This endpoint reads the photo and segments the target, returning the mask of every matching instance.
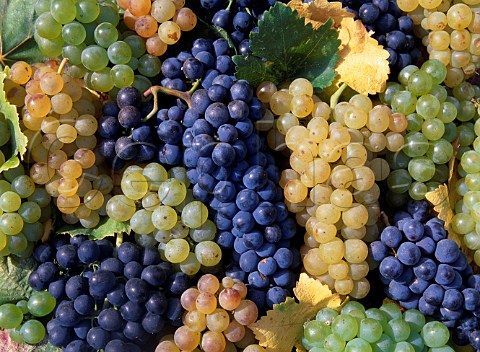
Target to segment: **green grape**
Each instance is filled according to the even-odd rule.
[[[443,136],[441,137],[451,143],[456,139],[457,133],[457,128],[455,124],[456,123],[451,122],[446,124],[445,125],[445,131]]]
[[[453,96],[457,99],[461,101],[463,100],[468,101],[469,101],[475,97],[475,90],[472,84],[468,82],[462,82],[457,86],[452,89]]]
[[[344,351],[344,350],[346,343],[343,339],[334,334],[330,334],[325,338],[324,343],[324,348],[328,351],[340,352]]]
[[[390,337],[385,334],[382,334],[381,338],[376,342],[371,344],[372,350],[372,352],[381,352],[392,351],[394,348],[394,343]]]
[[[393,96],[391,103],[392,111],[401,113],[405,115],[408,115],[415,112],[416,108],[417,99],[411,92],[407,91],[400,91]]]
[[[353,311],[357,310],[363,312],[365,312],[366,311],[364,307],[361,303],[354,301],[349,301],[343,306],[341,310],[341,314],[349,314]]]
[[[416,112],[425,119],[432,119],[437,116],[440,111],[440,106],[441,108],[440,102],[436,97],[430,94],[426,94],[419,97],[416,104]]]
[[[84,43],[88,46],[90,45],[94,45],[95,43],[94,34],[97,24],[93,22],[94,23],[82,23],[85,29],[86,35]]]
[[[177,222],[177,214],[173,207],[167,206],[160,206],[152,212],[152,222],[155,227],[160,230],[169,230],[173,228]]]
[[[433,141],[439,140],[443,135],[445,131],[445,127],[443,122],[436,118],[432,118],[432,119],[427,120],[426,119],[422,125],[422,132],[423,134],[428,140]]]
[[[181,181],[185,184],[186,188],[190,186],[190,181],[187,175],[187,170],[183,167],[172,167],[172,168],[168,170],[168,174],[169,178],[173,178]]]
[[[410,187],[408,192],[411,198],[415,200],[421,200],[425,198],[425,194],[427,193],[427,186],[422,182],[413,182]]]
[[[342,315],[344,314],[336,316],[331,326],[332,332],[339,337],[345,340],[345,341],[349,341],[353,339],[357,335],[358,331],[358,323],[355,318],[348,315]]]
[[[417,96],[423,95],[429,93],[433,85],[432,78],[428,73],[422,70],[417,71],[412,73],[408,80],[407,89],[413,94]]]
[[[133,57],[132,56],[129,62],[128,61],[128,66],[132,68],[132,70],[136,70],[138,69],[139,61],[137,58]]]
[[[48,193],[44,188],[36,188],[32,194],[28,197],[28,201],[32,201],[37,203],[40,207],[44,207],[50,204],[51,200],[51,196]],[[0,188],[0,192],[1,194],[1,190]]]
[[[49,12],[50,10],[50,5],[51,1],[49,0],[37,0],[34,5],[35,12],[37,16],[41,15],[42,13]]]
[[[477,112],[476,110],[477,110],[474,103],[470,101],[461,101],[460,104],[460,110],[459,108],[457,119],[460,121],[464,122],[472,120],[475,116]]]
[[[41,322],[37,320],[32,319],[25,322],[20,329],[21,334],[26,343],[32,344],[36,344],[42,341],[44,337],[46,332],[45,328]]]
[[[410,326],[410,328],[411,332],[415,333],[419,333],[424,325],[425,325],[425,317],[419,310],[415,309],[410,309],[403,312],[403,318]]]
[[[28,312],[27,301],[25,300],[21,300],[17,302],[16,305],[22,312],[22,314],[27,314]]]
[[[425,61],[421,67],[421,70],[427,73],[431,77],[432,83],[433,84],[437,85],[442,83],[445,79],[447,74],[447,70],[445,66],[441,61],[435,59],[432,59]]]
[[[14,329],[20,326],[23,319],[23,315],[21,310],[13,304],[7,303],[9,304],[4,304],[0,306],[0,328],[5,329]]]
[[[480,137],[476,137],[478,138],[475,138],[473,145],[474,150],[478,152],[480,151]]]
[[[404,86],[406,86],[408,83],[409,78],[410,78],[413,73],[418,71],[419,69],[417,66],[413,65],[408,65],[405,67],[399,72],[398,77],[398,81]]]
[[[126,42],[122,41],[116,41],[109,46],[107,50],[107,54],[111,63],[116,64],[128,64],[132,56],[132,51],[130,47]]]
[[[394,352],[415,352],[415,350],[414,348],[410,343],[405,341],[400,341],[402,342],[397,342],[394,347]]]
[[[17,177],[25,174],[24,166],[21,164],[20,165],[14,168],[11,168],[5,171],[3,171],[3,175],[6,180],[10,182],[14,182],[12,181]]]
[[[56,305],[56,299],[50,295],[49,291],[34,291],[30,297],[27,304],[28,310],[32,315],[38,317],[42,317],[47,315],[51,313],[54,309]]]
[[[476,136],[480,136],[480,119],[477,119],[475,122],[474,127],[474,131],[476,135]]]
[[[186,259],[179,264],[180,270],[184,273],[190,276],[197,274],[201,267],[201,265],[197,259],[194,253],[189,253]]]
[[[50,40],[42,37],[35,33],[34,36],[36,42],[42,54],[48,57],[54,57],[61,56],[62,52],[62,48],[64,43],[63,39],[60,35],[56,38]]]
[[[461,157],[461,165],[464,170],[468,173],[471,174],[480,172],[480,153],[477,152],[473,150],[469,150],[465,152],[464,152],[462,156]],[[0,199],[1,201],[1,196]]]
[[[68,67],[68,73],[71,77],[76,78],[82,78],[87,72],[86,68],[82,65],[81,64],[79,65],[72,65]]]
[[[412,113],[406,116],[406,118],[408,123],[407,128],[408,131],[413,132],[419,132],[421,129],[423,121],[422,117],[420,116],[416,113]]]
[[[449,123],[455,120],[455,119],[457,115],[457,110],[454,104],[450,102],[443,102],[437,115],[438,119],[445,123]]]
[[[458,140],[461,147],[467,147],[471,145],[476,137],[475,134],[473,126],[471,123],[465,123],[457,127],[457,133],[459,140]]]
[[[0,216],[0,231],[1,231],[7,235],[15,235],[21,232],[21,231],[23,227],[23,220],[19,214],[15,213],[5,213]]]
[[[71,23],[65,24],[62,29],[62,36],[65,42],[66,43],[70,45],[79,45],[85,41],[86,35],[85,27],[81,24],[77,22],[73,22]]]
[[[156,76],[160,73],[161,69],[161,63],[159,58],[155,56],[147,54],[146,54],[139,58],[138,72],[146,77],[152,77]]]
[[[68,45],[63,47],[62,51],[62,55],[63,57],[68,59],[69,60],[69,64],[74,65],[80,65],[82,62],[82,53],[86,48],[86,44],[82,43],[78,45]]]
[[[43,224],[39,222],[34,222],[36,223],[24,223],[24,228],[23,226],[22,232],[28,240],[28,241],[32,242],[36,242],[42,238],[43,236],[44,230],[44,226]]]
[[[88,70],[93,71],[100,71],[108,65],[109,61],[107,53],[105,49],[99,46],[95,45],[91,45],[84,49],[81,55],[81,62]]]
[[[18,213],[22,218],[24,222],[25,223],[27,223],[32,224],[40,220],[41,214],[41,209],[39,205],[33,202],[26,202],[22,203],[18,211]]]
[[[183,239],[173,239],[168,242],[165,246],[164,254],[168,261],[172,263],[178,263],[182,262],[187,258],[190,251],[190,247],[187,241]]]
[[[448,102],[452,103],[455,107],[458,110],[456,111],[460,110],[460,102],[454,97],[449,95],[449,97],[448,95],[445,101]]]
[[[186,238],[189,234],[189,228],[181,222],[181,220],[177,222],[177,223],[170,231],[170,237],[173,238]]]
[[[123,195],[116,195],[111,198],[107,203],[106,208],[107,215],[113,220],[121,222],[127,221],[132,217],[136,210],[135,202],[131,199]]]
[[[222,257],[222,253],[221,249],[218,244],[212,241],[205,241],[197,244],[195,248],[195,254],[198,261],[204,266],[209,267],[217,265],[220,261]]]
[[[0,209],[4,211],[5,212],[14,212],[18,210],[20,208],[21,204],[21,200],[20,196],[16,193],[12,191],[7,191],[0,196]]]
[[[133,83],[134,79],[134,72],[131,68],[130,66],[126,65],[119,64],[114,66],[113,67],[110,72],[111,77],[115,86],[119,88],[126,87],[124,86],[129,86]]]
[[[400,151],[398,152],[387,152],[386,157],[387,162],[389,163],[390,169],[394,170],[401,169],[406,169],[411,158],[407,156],[402,152],[404,151]]]
[[[135,213],[130,220],[130,225],[132,229],[135,233],[145,235],[154,232],[155,228],[152,223],[152,213],[144,209],[141,209]]]
[[[316,352],[320,351],[322,352],[326,352],[321,343],[311,343],[304,337],[302,337],[302,344],[308,351],[312,351]]]
[[[358,336],[368,342],[371,343],[378,341],[382,335],[383,331],[381,324],[376,320],[372,318],[364,318],[360,323]]]
[[[331,324],[336,316],[340,315],[339,314],[337,311],[331,308],[323,308],[318,312],[316,316],[316,320],[326,323]]]
[[[114,25],[110,23],[106,22],[98,25],[94,32],[94,38],[96,43],[102,47],[107,48],[112,44],[117,41],[118,37],[118,32]]]
[[[464,236],[463,240],[465,244],[467,247],[468,248],[472,250],[476,250],[480,249],[480,236],[476,231],[472,231]]]
[[[475,224],[474,220],[470,214],[460,213],[459,214],[455,214],[453,218],[452,219],[452,228],[458,233],[464,235],[470,232],[475,228]],[[473,206],[472,209],[473,210],[475,206]]]
[[[354,339],[348,342],[347,343],[345,347],[345,352],[371,352],[372,350],[370,344],[366,341],[360,338],[354,338]]]
[[[184,224],[191,228],[197,228],[203,225],[206,221],[208,217],[208,208],[202,203],[198,201],[194,201],[187,204],[183,209],[181,215],[182,220]]]
[[[50,7],[51,14],[58,23],[65,24],[69,23],[75,20],[76,14],[75,2],[72,0],[52,0]]]
[[[439,101],[443,103],[444,102],[448,95],[448,93],[444,86],[438,85],[433,85],[431,90],[430,93],[432,95],[436,97]]]
[[[433,177],[432,176],[432,181],[433,181],[441,183],[446,182],[449,176],[449,167],[445,164],[441,164],[439,165],[435,165],[435,173]]]
[[[20,344],[26,343],[22,336],[19,329],[10,329],[9,331],[8,329],[10,339]]]
[[[181,181],[174,178],[170,178],[161,183],[158,192],[159,198],[162,203],[166,205],[172,206],[176,206],[183,202],[185,198],[186,194],[186,188],[185,184]]]
[[[456,191],[460,196],[464,197],[464,201],[467,206],[469,199],[466,199],[470,197],[469,195],[467,197],[467,192],[470,194],[468,191],[468,187],[466,186],[465,181],[464,179],[458,179],[454,186]],[[477,194],[476,192],[472,192],[472,195],[477,196]],[[471,205],[473,206],[474,202],[473,201]]]
[[[128,44],[131,49],[132,53],[132,56],[136,58],[140,58],[146,51],[146,47],[145,40],[139,36],[137,35],[131,35],[124,38],[123,41]]]
[[[389,321],[385,330],[385,333],[392,338],[393,341],[397,342],[404,341],[409,337],[410,333],[410,327],[408,323],[401,318],[397,319],[393,319]]]
[[[424,340],[425,345],[429,347],[441,347],[445,345],[448,341],[450,336],[448,328],[440,322],[436,321],[432,321],[425,324],[422,329],[421,334]]]
[[[125,173],[121,181],[121,187],[123,194],[130,198],[134,200],[138,200],[145,196],[148,191],[149,185],[147,179],[143,175],[140,170],[136,171]]]
[[[403,90],[403,86],[396,82],[387,82],[386,87],[384,92],[379,94],[379,95],[381,102],[387,105],[390,105],[393,95]]]
[[[210,241],[214,240],[217,230],[216,226],[212,221],[208,220],[202,225],[202,226],[196,229],[191,229],[190,232],[190,237],[193,241],[197,242]]]
[[[106,92],[110,91],[113,87],[114,85],[114,81],[112,77],[111,71],[113,71],[108,67],[106,67],[98,71],[94,72],[93,72],[90,78],[90,83],[95,91],[102,92]]]
[[[77,0],[76,5],[76,18],[79,22],[84,23],[90,23],[94,21],[98,16],[100,12],[99,3],[95,0]]]
[[[408,171],[413,179],[420,182],[426,182],[432,179],[435,173],[435,166],[434,162],[430,159],[426,157],[417,157],[410,160],[408,167]]]
[[[8,236],[7,239],[7,247],[10,253],[15,254],[17,255],[22,253],[27,249],[28,245],[28,241],[24,234],[22,233],[17,233],[19,234]]]
[[[150,88],[152,85],[151,81],[146,77],[139,75],[135,75],[134,81],[132,85],[134,87],[138,90],[143,94],[146,90]]]
[[[416,132],[412,132],[405,135],[405,142],[404,146],[402,150],[407,156],[412,157],[417,157],[425,155],[429,148],[429,144],[427,139],[422,133]]]
[[[426,154],[428,158],[430,158],[433,162],[437,164],[441,164],[448,163],[453,155],[453,146],[446,140],[442,138],[436,141],[432,141]]]
[[[45,12],[38,17],[35,22],[35,30],[37,34],[41,37],[45,39],[54,39],[60,36],[62,29],[62,25],[56,21],[50,12]]]
[[[100,4],[100,12],[98,18],[97,16],[96,22],[101,23],[107,22],[110,23],[116,27],[119,24],[120,18],[117,7],[112,3],[110,3],[104,2]]]
[[[386,314],[388,320],[395,319],[402,319],[402,311],[401,311],[399,306],[393,303],[386,303],[388,304],[383,304],[380,308],[380,310]]]
[[[31,196],[34,192],[35,190],[35,184],[31,178],[26,175],[22,175],[17,177],[13,180],[11,185],[12,191],[16,192],[21,198],[27,198]]]
[[[0,166],[2,166],[5,162],[6,158],[5,160],[5,156],[4,154],[0,149]]]
[[[441,347],[435,348],[431,348],[427,351],[432,352],[455,352],[455,351],[452,347],[448,346],[443,346]]]
[[[0,251],[6,248],[7,242],[7,235],[0,231]]]
[[[8,126],[7,122],[4,120],[0,120],[0,146],[2,146],[9,142],[11,135],[10,129]]]
[[[469,190],[476,191],[480,191],[480,173],[474,173],[466,175],[465,179],[465,183]]]
[[[319,343],[323,344],[326,337],[331,334],[331,327],[326,324],[316,320],[314,320],[307,323],[304,327],[304,336],[308,342],[313,343]]]
[[[415,352],[419,351],[422,352],[425,346],[422,338],[420,334],[416,332],[412,332],[407,340],[407,342],[413,347],[414,351]]]
[[[426,183],[425,183],[427,187],[429,193],[430,192],[435,191],[440,185],[440,183],[438,182],[430,181]]]
[[[144,167],[142,174],[148,182],[149,190],[158,191],[160,186],[168,177],[168,173],[162,165],[158,163],[150,163]]]

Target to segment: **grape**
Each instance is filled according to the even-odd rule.
[[[23,315],[21,311],[18,307],[13,304],[4,304],[0,306],[0,324],[1,328],[6,329],[14,329],[20,326],[23,319]]]

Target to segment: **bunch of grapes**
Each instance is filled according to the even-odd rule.
[[[159,249],[164,260],[179,265],[180,270],[190,275],[194,275],[200,270],[201,264],[208,267],[217,265],[222,257],[222,250],[213,240],[216,233],[216,227],[208,218],[208,209],[202,202],[193,200],[192,191],[187,189],[190,183],[186,175],[186,170],[180,167],[172,168],[168,174],[163,165],[156,163],[150,163],[143,168],[135,165],[129,167],[123,173],[121,181],[122,195],[116,195],[109,199],[106,205],[106,212],[111,219],[122,222],[129,221],[132,230],[139,235],[149,235],[159,242]]]
[[[479,56],[480,52],[479,46],[480,34],[480,12],[475,1],[465,1],[453,2],[449,0],[400,0],[397,5],[401,10],[407,12],[414,24],[422,27],[417,30],[417,36],[421,37],[423,43],[427,48],[430,59],[437,59],[447,66],[447,78],[444,83],[450,87],[454,87],[475,73],[480,66]]]
[[[448,344],[450,334],[448,328],[440,322],[436,321],[426,322],[425,316],[419,311],[415,309],[409,309],[402,312],[396,304],[392,303],[383,304],[380,308],[371,308],[367,309],[359,302],[347,302],[339,312],[330,308],[323,308],[317,314],[316,319],[309,322],[304,326],[303,346],[310,351],[322,350],[329,351],[363,351],[382,352],[405,351],[422,351],[427,350],[432,351],[455,352]]]
[[[28,139],[27,150],[27,162],[30,166],[30,177],[36,185],[44,185],[49,195],[55,199],[55,203],[67,223],[73,224],[79,221],[85,228],[93,228],[100,222],[100,215],[106,215],[102,209],[105,201],[105,196],[113,190],[113,181],[102,167],[103,158],[94,152],[97,142],[95,134],[98,124],[96,116],[101,106],[97,97],[83,87],[81,80],[73,78],[67,74],[57,73],[58,62],[54,61],[47,64],[37,64],[32,67],[24,62],[20,61],[11,66],[10,78],[19,88],[23,88],[25,93],[24,103],[14,101],[21,110],[21,129]]]
[[[407,194],[412,198],[418,200],[423,199],[426,192],[436,189],[440,183],[444,182],[448,179],[449,173],[448,163],[454,154],[454,144],[458,144],[458,152],[455,157],[460,158],[473,142],[475,135],[472,121],[478,116],[475,105],[471,100],[480,94],[480,89],[467,82],[463,82],[455,87],[450,94],[441,84],[445,78],[449,81],[447,68],[439,60],[428,60],[419,68],[412,65],[405,68],[400,72],[398,78],[400,83],[389,83],[385,92],[380,97],[385,104],[391,105],[393,111],[405,115],[408,123],[404,144],[400,151],[386,155],[390,168],[394,170],[386,180],[392,197],[388,197],[400,206],[406,204]]]
[[[380,215],[378,200],[381,191],[375,181],[385,180],[390,172],[386,160],[376,156],[385,150],[398,151],[403,145],[403,132],[407,124],[405,117],[400,114],[393,114],[389,108],[383,105],[372,107],[372,101],[364,95],[354,95],[349,102],[337,103],[332,113],[329,106],[313,94],[313,87],[308,80],[300,78],[290,83],[287,89],[279,89],[270,82],[264,82],[257,88],[257,95],[262,102],[269,103],[270,113],[256,123],[264,130],[271,128],[268,133],[269,146],[276,150],[290,149],[290,169],[283,170],[279,185],[284,189],[287,208],[296,214],[297,223],[306,228],[305,245],[302,249],[304,269],[341,294],[362,298],[369,292],[369,284],[365,277],[369,269],[367,262],[368,248],[365,243],[375,240],[378,235],[377,221]]]
[[[152,2],[151,0],[120,0],[118,3],[119,7],[125,10],[123,17],[124,24],[130,29],[134,31],[141,37],[146,39],[146,45],[152,48],[153,52],[152,55],[159,56],[163,55],[167,49],[169,45],[175,45],[180,39],[182,32],[187,32],[193,30],[197,23],[197,18],[194,12],[189,8],[185,6],[185,0],[157,0]]]
[[[183,325],[176,330],[173,336],[173,340],[162,341],[157,348],[156,352],[177,351],[191,351],[200,346],[204,352],[236,351],[236,347],[247,348],[243,351],[262,351],[262,348],[247,347],[252,343],[252,332],[247,326],[255,322],[258,316],[258,310],[254,302],[246,299],[247,288],[243,282],[227,277],[223,278],[220,284],[217,277],[207,273],[198,279],[197,286],[187,289],[181,296],[180,301],[183,308],[187,311],[183,318]]]
[[[175,273],[171,265],[161,261],[160,254],[155,247],[142,248],[130,242],[124,242],[117,249],[115,255],[113,245],[107,240],[92,241],[83,236],[68,238],[57,236],[52,241],[38,245],[34,252],[34,258],[41,264],[30,274],[29,283],[36,292],[32,296],[49,293],[52,297],[49,301],[55,308],[54,318],[47,323],[48,340],[52,345],[65,348],[65,352],[94,349],[109,352],[116,352],[128,347],[133,351],[140,351],[139,346],[143,346],[162,330],[166,323],[176,326],[180,325],[183,312],[179,297],[190,285],[190,279],[184,273]]]

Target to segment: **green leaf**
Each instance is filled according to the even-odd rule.
[[[253,53],[248,56],[234,56],[233,60],[236,65],[236,78],[245,79],[255,86],[267,79],[277,84],[285,80],[302,77],[310,80],[315,88],[322,89],[329,86],[335,77],[335,66],[339,58],[338,53],[340,42],[337,31],[332,28],[331,18],[317,29],[313,28],[311,24],[305,24],[305,20],[295,11],[281,3],[278,3],[264,13],[264,18],[258,23],[258,32],[250,33],[250,47]]]
[[[0,116],[3,115],[8,123],[11,134],[10,142],[11,154],[8,158],[3,165],[0,166],[0,173],[11,168],[18,166],[26,151],[26,146],[28,141],[26,136],[21,131],[19,123],[19,118],[16,107],[12,105],[7,101],[4,89],[4,81],[8,74],[9,70],[7,67],[3,72],[0,72]]]
[[[25,258],[18,258],[14,256],[9,256],[0,258],[0,305],[9,302],[16,302],[23,299],[28,299],[32,290],[28,283],[28,278],[30,274],[35,268],[37,264],[33,257]]]
[[[0,47],[0,62],[3,66],[13,61],[23,60],[30,63],[43,61],[45,58],[41,53],[33,38],[34,30],[34,21],[35,17],[34,8],[35,0],[0,0],[0,34],[1,38]]]
[[[92,229],[88,229],[80,227],[73,225],[66,225],[59,229],[56,233],[63,234],[67,234],[72,236],[83,235],[88,235],[92,239],[102,239],[106,237],[113,236],[120,233],[125,233],[129,234],[131,230],[129,222],[118,222],[107,217],[103,217],[97,227]]]

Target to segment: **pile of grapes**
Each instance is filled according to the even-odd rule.
[[[480,89],[476,75],[480,65],[480,11],[476,0],[344,0],[330,4],[323,1],[227,0],[39,0],[26,12],[33,13],[30,43],[21,60],[0,60],[9,64],[0,76],[0,328],[15,351],[24,343],[49,350],[71,352],[290,351],[295,346],[272,347],[272,329],[311,352],[451,352],[465,347],[480,352]],[[306,15],[313,19],[326,8],[335,11],[333,32],[339,28],[345,42],[341,18],[354,18],[388,54],[389,77],[376,95],[362,94],[338,80],[326,83],[329,67],[322,77],[312,78],[318,67],[308,68],[309,53],[302,51],[311,44],[295,26],[300,46],[274,53],[281,65],[265,53],[278,49],[281,37],[263,43],[268,25],[283,32]],[[297,330],[274,318],[291,310],[301,272],[343,300],[340,307],[322,308]],[[287,5],[300,11],[274,19],[273,12]],[[370,50],[356,47],[356,33],[350,39],[348,51]]]

